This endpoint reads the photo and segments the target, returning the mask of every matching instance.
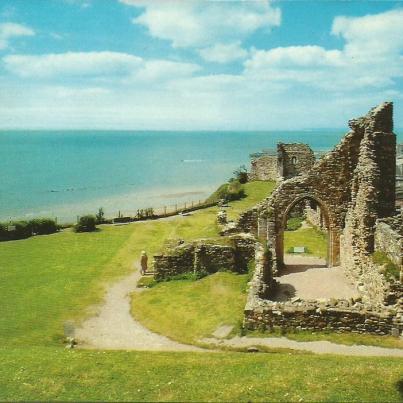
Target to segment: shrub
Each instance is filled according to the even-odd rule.
[[[245,165],[242,165],[232,173],[234,174],[236,179],[242,184],[246,183],[248,180],[247,171],[247,167],[246,169]]]
[[[287,223],[286,230],[289,231],[294,231],[300,228],[304,219],[303,217],[295,217],[287,219]]]
[[[378,265],[382,266],[382,264],[385,268],[384,274],[386,279],[389,280],[393,279],[395,280],[399,280],[400,274],[400,270],[398,266],[390,260],[388,256],[383,252],[379,251],[375,251],[372,256],[373,262]]]
[[[58,225],[57,225],[56,221],[48,218],[41,218],[37,219],[34,219],[29,222],[32,232],[39,235],[50,234],[57,232],[59,229]]]
[[[217,202],[222,199],[226,201],[226,202],[231,201],[238,200],[246,196],[243,187],[239,181],[234,180],[228,183],[222,185],[205,201],[208,203],[213,202]]]
[[[96,217],[92,215],[87,215],[80,217],[79,221],[75,226],[74,228],[75,232],[91,232],[96,230]]]
[[[32,227],[29,222],[25,221],[18,221],[16,222],[12,222],[12,227],[13,225],[15,229],[11,231],[9,231],[11,236],[11,239],[24,239],[29,237],[32,236]]]

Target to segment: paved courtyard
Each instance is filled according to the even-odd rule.
[[[300,297],[301,299],[344,298],[358,297],[359,294],[351,283],[346,277],[340,267],[328,268],[324,259],[314,257],[290,255],[285,255],[285,261],[286,267],[276,279],[280,284],[279,291],[274,299],[278,301],[285,301],[295,297]]]

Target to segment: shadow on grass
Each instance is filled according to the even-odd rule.
[[[403,379],[400,379],[396,384],[396,389],[397,389],[399,393],[401,398],[403,399]]]

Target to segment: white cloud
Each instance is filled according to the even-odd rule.
[[[181,77],[188,77],[200,69],[198,65],[191,63],[184,63],[166,60],[147,60],[130,54],[104,51],[102,52],[72,52],[56,54],[34,55],[9,55],[4,57],[3,61],[6,69],[13,74],[26,78],[55,79],[77,78],[94,79],[101,78],[106,81],[111,80],[119,82],[147,82],[165,80]]]
[[[242,48],[240,42],[238,42],[227,44],[222,44],[220,43],[208,48],[204,48],[199,50],[200,56],[207,61],[211,62],[222,63],[227,63],[242,59],[243,59],[249,54],[246,50]]]
[[[370,58],[394,55],[398,54],[402,51],[403,45],[403,9],[397,9],[375,15],[369,15],[362,17],[347,17],[341,16],[334,19],[332,30],[332,34],[340,36],[346,40],[345,52],[346,56],[356,59],[367,61]]]
[[[88,76],[94,77],[98,76],[130,74],[133,70],[138,68],[144,61],[140,58],[129,54],[103,51],[105,52],[72,52],[56,54],[34,55],[10,55],[3,58],[6,69],[13,73],[23,77],[36,77],[41,78],[63,76],[75,76],[79,77]]]
[[[335,17],[331,33],[340,36],[346,41],[343,49],[327,49],[317,46],[297,46],[281,47],[268,50],[254,50],[250,59],[245,62],[245,74],[256,79],[275,82],[282,82],[289,86],[302,84],[311,88],[319,88],[329,91],[355,91],[359,89],[364,90],[368,87],[383,88],[393,85],[394,79],[403,76],[403,59],[400,55],[403,51],[403,10],[396,10],[385,13],[361,17]]]
[[[18,37],[27,36],[31,36],[35,35],[34,31],[30,28],[24,25],[8,22],[10,23],[0,23],[0,49],[6,49],[9,45],[9,41],[14,38]]]
[[[176,62],[165,60],[153,60],[145,62],[143,67],[133,76],[137,80],[153,81],[160,80],[169,80],[174,79],[177,77],[185,77],[190,76],[194,73],[200,70],[200,66],[192,63],[186,63]]]
[[[269,30],[273,27],[279,26],[281,22],[281,12],[279,8],[271,6],[268,1],[234,2],[216,1],[191,0],[181,1],[168,1],[164,0],[158,1],[119,0],[123,3],[137,7],[141,7],[143,11],[140,16],[134,19],[133,23],[142,25],[147,28],[150,34],[154,37],[171,41],[174,47],[192,47],[201,48],[212,46],[218,42],[225,43],[231,43],[241,40],[261,28]]]

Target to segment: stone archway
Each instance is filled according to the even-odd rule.
[[[339,251],[340,245],[339,236],[337,236],[338,232],[331,229],[331,222],[329,216],[329,209],[323,201],[310,194],[302,194],[295,197],[284,211],[280,213],[278,219],[280,224],[277,228],[276,241],[275,246],[278,266],[282,266],[284,263],[284,233],[287,221],[287,218],[291,210],[300,202],[306,200],[314,201],[319,207],[323,215],[328,237],[327,248],[326,265],[329,267],[337,266],[339,263],[340,249]]]

